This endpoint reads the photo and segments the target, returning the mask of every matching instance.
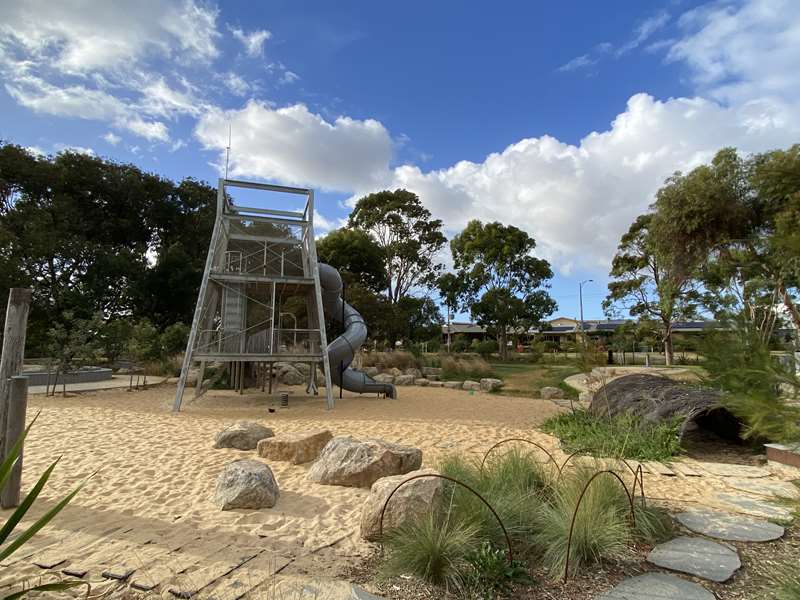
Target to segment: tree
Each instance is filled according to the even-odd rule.
[[[534,239],[521,229],[496,222],[485,224],[473,219],[450,243],[458,278],[464,282],[463,300],[474,318],[498,337],[500,356],[507,359],[507,334],[509,329],[537,324],[556,309],[556,303],[545,290],[553,274],[548,262],[532,255],[536,245]]]
[[[441,335],[442,316],[435,302],[429,298],[419,298],[408,296],[403,298],[395,305],[398,318],[396,322],[405,324],[405,330],[402,335],[411,342],[426,341]]]
[[[436,283],[436,287],[439,293],[441,303],[444,305],[447,311],[447,324],[449,329],[452,315],[458,311],[461,304],[461,298],[466,294],[466,281],[455,274],[447,272],[437,278]],[[452,339],[451,333],[448,328],[447,339],[448,352],[450,350]]]
[[[99,357],[99,334],[103,326],[103,319],[101,314],[96,314],[87,319],[76,318],[72,312],[66,310],[48,331],[49,344],[48,355],[56,359],[56,374],[53,390],[54,395],[59,373],[62,377],[62,395],[66,396],[66,384],[67,374],[88,365],[95,363]]]
[[[393,303],[408,295],[415,286],[432,286],[442,266],[435,257],[447,241],[442,232],[442,222],[431,218],[431,212],[423,206],[418,196],[404,189],[392,191],[387,190],[371,194],[359,199],[348,221],[348,226],[368,233],[383,251],[387,278],[386,286],[388,299]]]
[[[347,284],[360,283],[366,288],[378,292],[386,289],[387,281],[386,263],[384,250],[364,231],[356,229],[341,228],[330,232],[317,242],[317,251],[320,262],[326,263],[338,270]]]
[[[623,236],[613,261],[610,276],[615,279],[608,284],[609,293],[602,306],[607,313],[622,309],[627,310],[631,316],[655,319],[660,323],[661,339],[664,348],[666,364],[670,366],[673,362],[672,334],[675,320],[692,318],[697,312],[699,295],[694,288],[695,278],[684,262],[667,253],[659,253],[651,229],[653,214],[641,215]]]

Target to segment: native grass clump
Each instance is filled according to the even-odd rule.
[[[540,452],[510,445],[490,453],[485,463],[455,455],[444,458],[439,465],[439,472],[464,484],[447,484],[441,503],[421,519],[387,533],[384,539],[386,550],[380,573],[386,577],[411,575],[432,584],[441,586],[460,598],[501,598],[519,585],[533,585],[533,574],[556,580],[575,575],[599,563],[631,558],[637,544],[651,545],[666,539],[671,532],[672,524],[665,510],[645,504],[633,472],[618,473],[619,478],[598,466],[568,465],[560,472],[554,460],[544,461]]]

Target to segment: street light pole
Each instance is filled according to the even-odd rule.
[[[593,282],[593,279],[584,280],[579,283],[579,295],[580,317],[580,324],[581,342],[585,345],[585,337],[583,333],[584,327],[584,319],[582,297],[582,286],[587,283]]]

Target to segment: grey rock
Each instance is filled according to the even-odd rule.
[[[423,374],[419,369],[415,368],[409,368],[405,370],[404,374],[413,376],[415,378],[419,378],[423,376]]]
[[[728,541],[749,542],[765,542],[774,540],[783,536],[784,528],[771,522],[748,518],[717,511],[689,511],[675,515],[676,520],[683,526],[692,531],[706,536]]]
[[[382,373],[373,377],[374,381],[381,383],[392,383],[395,381],[395,377],[393,375],[386,373]]]
[[[770,503],[763,499],[748,497],[743,495],[724,492],[717,492],[714,496],[715,499],[738,509],[742,512],[755,516],[769,519],[782,520],[788,520],[792,519],[792,512],[790,508]]]
[[[715,595],[698,584],[685,580],[673,575],[658,573],[649,573],[624,580],[611,590],[599,596],[597,600],[715,600]]]
[[[647,561],[660,567],[691,574],[698,577],[717,582],[724,582],[731,578],[736,570],[740,568],[741,564],[737,551],[728,546],[702,538],[682,536],[656,546],[647,556]]]
[[[214,495],[214,503],[223,510],[228,510],[240,508],[251,509],[270,508],[275,505],[279,497],[279,487],[269,466],[262,462],[249,459],[240,459],[228,464],[219,475]]]
[[[325,446],[333,437],[329,430],[317,430],[301,432],[288,433],[262,440],[258,443],[257,450],[259,456],[273,460],[287,461],[293,464],[300,464],[313,461],[318,457]]]
[[[479,383],[481,391],[488,392],[492,392],[497,390],[501,388],[503,384],[502,380],[494,378],[482,378]]]
[[[304,383],[305,379],[302,373],[296,367],[284,362],[277,372],[277,381],[286,385],[299,385]]]
[[[548,386],[546,386],[540,389],[540,397],[545,400],[562,399],[565,397],[564,391],[559,388]]]
[[[384,533],[424,516],[438,504],[443,492],[444,482],[441,478],[426,477],[413,480],[399,488],[392,496],[384,514],[383,527]],[[362,538],[371,541],[380,540],[380,525],[381,511],[389,495],[403,482],[415,476],[437,474],[435,470],[425,469],[379,479],[372,485],[369,496],[362,507],[360,530]]]
[[[395,367],[388,369],[386,372],[395,377],[402,375],[403,375],[403,373],[399,368]]]
[[[432,379],[436,377],[440,377],[442,373],[442,368],[434,367],[422,367],[422,374],[427,378]]]
[[[412,375],[401,375],[394,378],[394,384],[400,386],[413,385],[416,378]]]
[[[444,381],[443,383],[443,387],[453,389],[462,389],[463,383],[464,382],[458,381]]]
[[[379,374],[379,369],[375,366],[368,366],[370,367],[365,367],[363,370],[364,373],[371,377],[375,377],[374,376]]]
[[[462,385],[462,389],[466,390],[475,391],[480,391],[481,385],[479,382],[470,380],[465,380]]]
[[[426,387],[430,385],[431,382],[426,378],[417,378],[419,379],[415,379],[414,384],[418,386]]]
[[[444,382],[435,380],[430,380],[428,385],[430,386],[428,387],[435,387],[439,388],[444,387]]]
[[[274,436],[273,430],[251,421],[238,421],[216,434],[214,448],[232,448],[240,450],[254,450],[260,440]]]
[[[310,468],[308,475],[309,479],[322,484],[369,488],[380,478],[395,475],[404,474],[420,468],[422,461],[422,453],[419,449],[387,442],[379,439],[357,440],[351,437],[335,437],[323,449],[319,457]]]
[[[762,467],[747,465],[730,464],[726,463],[698,462],[696,464],[704,470],[713,475],[721,477],[746,478],[762,478],[769,477],[772,473],[767,469]]]

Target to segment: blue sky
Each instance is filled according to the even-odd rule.
[[[509,222],[530,231],[557,273],[552,290],[562,315],[578,316],[578,281],[591,278],[584,295],[585,317],[600,318],[610,258],[621,233],[647,207],[665,176],[707,161],[720,146],[732,145],[748,153],[800,142],[800,51],[800,3],[790,0],[532,3],[426,2],[387,3],[275,2],[266,3],[147,0],[137,3],[31,2],[0,4],[0,137],[48,154],[69,147],[133,163],[176,179],[189,176],[216,181],[231,126],[232,140],[231,175],[315,187],[322,228],[334,227],[361,193],[402,186],[417,192],[452,236],[471,218]]]

